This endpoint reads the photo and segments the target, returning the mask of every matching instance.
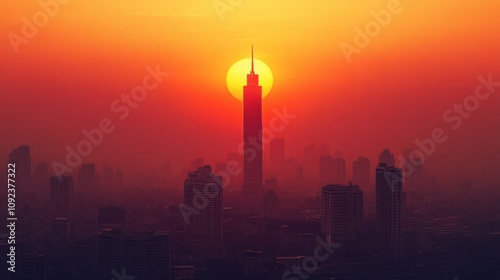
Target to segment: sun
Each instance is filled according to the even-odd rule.
[[[229,69],[227,73],[226,80],[227,87],[230,93],[237,99],[241,101],[243,100],[243,86],[246,85],[246,78],[248,73],[249,75],[251,68],[251,58],[246,58],[238,61],[233,64]],[[255,73],[259,75],[259,83],[262,87],[262,98],[266,97],[269,93],[273,85],[273,76],[272,72],[270,68],[267,64],[260,60],[254,58],[254,69]]]

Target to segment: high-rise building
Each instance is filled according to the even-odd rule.
[[[263,180],[263,163],[261,135],[262,131],[262,86],[259,85],[259,76],[254,72],[253,51],[252,46],[252,62],[250,74],[247,75],[247,84],[243,88],[243,127],[244,151],[253,151],[252,153],[244,152],[244,173],[241,202],[244,212],[249,213],[258,214],[262,214],[262,198],[264,193]]]
[[[83,164],[79,172],[78,180],[79,190],[84,192],[93,191],[97,189],[97,176],[95,166],[95,164],[91,163],[87,164]]]
[[[271,140],[270,145],[270,165],[271,171],[275,174],[279,175],[278,176],[282,174],[285,167],[285,139],[281,138],[275,138]]]
[[[384,164],[388,167],[395,167],[395,161],[394,157],[390,152],[388,149],[384,149],[380,155],[379,156],[379,164],[383,163]]]
[[[200,258],[219,256],[223,256],[223,236],[222,221],[223,199],[223,185],[222,178],[213,174],[210,166],[199,167],[196,172],[189,172],[184,184],[184,209],[195,209],[196,213],[190,214],[187,227],[190,237],[190,245]]]
[[[345,159],[337,157],[333,159],[333,183],[336,184],[345,184],[346,182],[346,166]]]
[[[383,257],[398,259],[402,256],[403,246],[403,231],[402,227],[403,219],[402,174],[402,170],[394,167],[394,158],[388,150],[384,150],[380,156],[379,160],[379,164],[376,170],[376,212],[377,234],[377,247],[379,255]]]
[[[9,155],[9,163],[15,163],[15,177],[16,191],[25,195],[20,195],[26,197],[31,192],[30,188],[31,180],[31,164],[30,147],[27,145],[22,145],[12,151]]]
[[[50,210],[52,218],[71,218],[73,211],[73,177],[65,176],[60,177],[50,177]]]
[[[263,210],[263,216],[267,218],[275,218],[279,215],[277,215],[278,201],[277,193],[276,192],[278,183],[276,178],[266,179],[265,184],[266,192],[265,192],[263,200],[264,209]]]
[[[322,188],[321,203],[321,227],[324,234],[333,242],[343,242],[356,239],[360,229],[363,218],[363,194],[359,187],[354,185],[327,185]]]

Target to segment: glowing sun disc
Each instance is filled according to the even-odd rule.
[[[226,80],[227,87],[230,93],[237,99],[241,101],[243,100],[243,87],[246,83],[247,74],[249,74],[251,69],[251,58],[245,58],[234,63],[229,69],[227,73]],[[254,59],[254,69],[255,73],[259,75],[259,83],[262,87],[262,98],[266,97],[269,93],[273,85],[273,76],[272,72],[270,68],[267,64],[262,61],[258,59]]]

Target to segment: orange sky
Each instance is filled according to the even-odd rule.
[[[22,143],[31,144],[35,161],[63,160],[65,145],[74,145],[82,139],[81,130],[95,128],[103,117],[115,117],[109,108],[113,100],[140,83],[146,72],[145,67],[159,65],[171,75],[123,122],[116,122],[117,128],[85,161],[105,161],[119,168],[125,161],[134,161],[136,166],[152,166],[182,158],[186,162],[199,155],[210,161],[222,161],[226,152],[235,150],[241,139],[241,103],[230,95],[225,86],[226,71],[235,61],[249,56],[250,44],[255,44],[256,56],[271,66],[275,79],[273,90],[264,102],[265,125],[271,116],[271,109],[285,106],[298,117],[278,136],[287,138],[287,154],[299,157],[305,144],[327,142],[333,151],[339,150],[350,160],[359,155],[376,156],[382,148],[389,147],[397,153],[406,147],[413,148],[415,138],[428,137],[435,127],[444,127],[451,137],[428,162],[444,170],[470,170],[465,161],[484,163],[474,170],[473,177],[499,178],[491,164],[500,158],[500,133],[498,129],[500,96],[492,96],[455,132],[442,119],[443,112],[473,93],[479,76],[491,74],[500,81],[499,1],[460,1],[400,0],[401,10],[379,34],[348,63],[339,46],[343,41],[353,45],[356,27],[363,29],[373,18],[370,12],[385,10],[391,1],[283,1],[245,0],[219,17],[211,0],[146,0],[69,1],[25,44],[19,45],[19,53],[15,53],[8,37],[10,33],[22,34],[23,17],[30,19],[41,9],[37,1],[2,1],[0,56],[0,91],[4,100],[0,105],[2,144],[0,157],[6,158],[8,151]]]

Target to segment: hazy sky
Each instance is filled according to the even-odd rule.
[[[186,163],[198,155],[210,162],[224,160],[226,152],[235,151],[242,138],[242,103],[230,95],[225,84],[226,72],[233,63],[250,55],[250,44],[255,44],[255,56],[266,62],[273,71],[275,80],[271,93],[264,100],[264,126],[268,125],[274,107],[297,115],[277,137],[286,137],[287,155],[300,157],[305,144],[327,142],[333,152],[339,150],[350,161],[359,154],[375,158],[382,149],[388,147],[397,154],[405,148],[415,148],[414,140],[429,137],[435,128],[442,128],[448,137],[426,161],[448,179],[458,174],[464,178],[480,178],[485,182],[499,182],[500,138],[500,87],[475,110],[456,131],[452,128],[456,121],[445,122],[442,114],[475,93],[479,76],[493,75],[493,80],[500,81],[499,1],[461,1],[401,0],[398,10],[369,42],[347,61],[339,45],[345,43],[355,46],[355,28],[363,29],[375,18],[371,13],[386,10],[391,1],[283,1],[245,0],[219,16],[212,0],[146,0],[70,1],[59,8],[37,34],[20,44],[16,53],[11,43],[13,33],[23,37],[23,16],[32,22],[35,14],[42,10],[37,1],[2,1],[0,56],[0,92],[2,96],[0,107],[1,158],[7,158],[9,151],[21,144],[30,144],[34,161],[63,161],[67,144],[74,147],[83,139],[82,130],[97,128],[100,120],[110,118],[116,127],[84,161],[104,161],[115,167],[148,167],[176,161]],[[143,81],[147,66],[157,67],[170,74],[123,121],[110,108],[111,104]],[[235,1],[221,0],[217,3],[239,3]]]

